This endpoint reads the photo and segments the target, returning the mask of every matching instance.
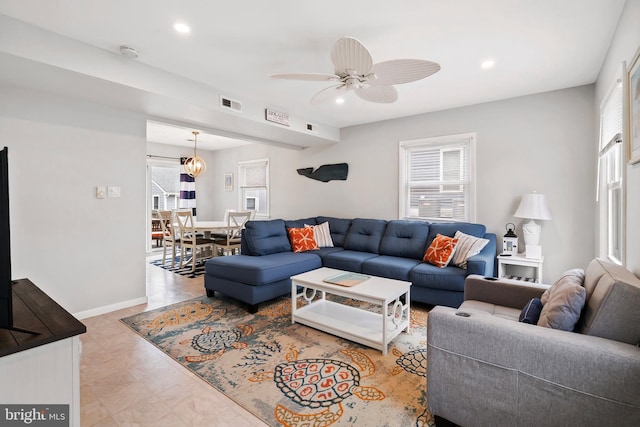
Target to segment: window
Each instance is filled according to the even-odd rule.
[[[240,202],[239,200],[240,209],[247,210],[252,210],[256,212],[255,218],[269,218],[269,159],[262,159],[253,161],[239,162],[239,170]]]
[[[475,221],[475,178],[474,174],[475,150],[475,134],[471,133],[400,142],[399,165],[400,176],[399,203],[399,218],[412,219],[462,221]]]
[[[599,228],[600,243],[599,256],[621,265],[624,263],[624,225],[623,212],[624,200],[623,161],[624,155],[622,145],[622,137],[623,95],[621,79],[618,79],[603,100],[600,109],[600,133],[597,193],[600,217]]]

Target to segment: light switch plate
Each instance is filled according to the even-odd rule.
[[[102,186],[98,186],[97,188],[96,186],[96,198],[101,199],[102,199],[106,198],[107,192],[107,188]]]
[[[107,186],[107,191],[108,197],[112,198],[113,197],[120,197],[121,195],[121,188],[118,186],[109,186],[108,188]]]

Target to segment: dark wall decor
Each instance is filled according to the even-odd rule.
[[[297,169],[298,174],[302,175],[315,180],[326,182],[333,180],[346,180],[348,173],[348,163],[340,163],[338,164],[330,164],[321,166],[314,171],[314,167]]]

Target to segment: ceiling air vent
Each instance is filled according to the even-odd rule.
[[[318,129],[317,125],[310,123],[307,122],[306,125],[306,130],[310,132],[317,133],[318,133]]]
[[[233,100],[227,97],[221,96],[220,99],[220,106],[224,109],[229,109],[238,112],[242,112],[242,105],[239,101]]]

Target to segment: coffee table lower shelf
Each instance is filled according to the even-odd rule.
[[[292,317],[292,323],[300,323],[331,334],[380,350],[386,355],[387,344],[408,327],[408,321],[395,325],[391,317],[387,317],[386,328],[386,338],[382,329],[383,321],[383,315],[356,308],[327,300],[319,300],[296,310]]]

